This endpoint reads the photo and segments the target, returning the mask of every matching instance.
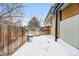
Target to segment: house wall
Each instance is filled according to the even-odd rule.
[[[60,38],[64,41],[73,46],[79,49],[79,7],[78,9],[79,5],[79,4],[69,4],[67,7],[62,10],[62,21],[60,23]]]
[[[57,32],[58,38],[60,38],[60,12],[58,10],[58,22],[57,27],[58,25]]]
[[[51,29],[51,33],[54,37],[55,35],[55,17],[52,17],[52,22]]]
[[[65,19],[73,16],[79,14],[79,4],[75,3],[72,3],[70,4],[62,10],[61,9],[62,15],[62,20],[67,20]]]
[[[56,16],[54,16],[56,15],[52,16],[52,21],[51,32],[52,35],[55,36],[55,28],[56,20]],[[58,23],[57,21],[58,25],[57,23],[58,30],[57,28],[57,35],[59,39],[60,37],[60,14],[58,10]]]

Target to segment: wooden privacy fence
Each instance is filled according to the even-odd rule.
[[[50,35],[51,33],[51,26],[44,26],[46,27],[41,27],[41,35]]]
[[[0,24],[0,55],[10,55],[15,52],[18,48],[26,42],[27,38],[26,33],[26,29],[22,27],[18,26],[11,26],[7,24]]]

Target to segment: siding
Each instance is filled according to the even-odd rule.
[[[62,20],[67,20],[65,19],[73,16],[79,14],[79,4],[75,3],[72,3],[70,4],[62,10]]]
[[[52,17],[52,21],[51,32],[52,35],[55,36],[55,17]]]
[[[64,20],[60,22],[60,38],[69,44],[79,49],[79,15],[75,15],[75,16],[65,19]]]

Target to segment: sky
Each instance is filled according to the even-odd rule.
[[[24,18],[24,20],[23,25],[27,25],[29,21],[30,21],[33,16],[34,18],[34,16],[38,18],[38,19],[41,23],[42,24],[46,17],[51,6],[51,3],[28,3],[24,4],[24,15],[28,18]]]
[[[25,24],[27,27],[28,22],[33,18],[31,17],[35,17],[33,16],[38,17],[36,18],[40,21],[41,25],[44,21],[47,15],[49,10],[51,7],[51,3],[23,3],[24,8],[23,6],[23,12],[25,17],[23,18],[22,23],[23,27]],[[2,8],[4,8],[0,6],[0,12]]]

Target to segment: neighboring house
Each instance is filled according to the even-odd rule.
[[[50,19],[48,20],[51,20],[47,22],[49,22],[52,21],[51,26],[51,34],[55,36],[55,40],[56,42],[58,38],[61,38],[62,40],[75,47],[78,49],[79,49],[79,3],[64,3],[66,4],[62,3],[56,3],[54,6],[54,8],[51,7],[50,12],[47,14],[51,15]],[[47,15],[47,17],[46,20],[48,17]]]
[[[34,36],[40,36],[41,35],[41,31],[40,28],[32,28],[31,30],[31,34]]]
[[[51,23],[52,15],[50,13],[51,8],[49,11],[43,24],[44,24],[44,27],[42,27],[42,32],[43,30],[44,34],[51,34]]]
[[[41,35],[49,35],[51,33],[50,30],[51,27],[49,26],[43,26],[45,27],[41,27]]]

